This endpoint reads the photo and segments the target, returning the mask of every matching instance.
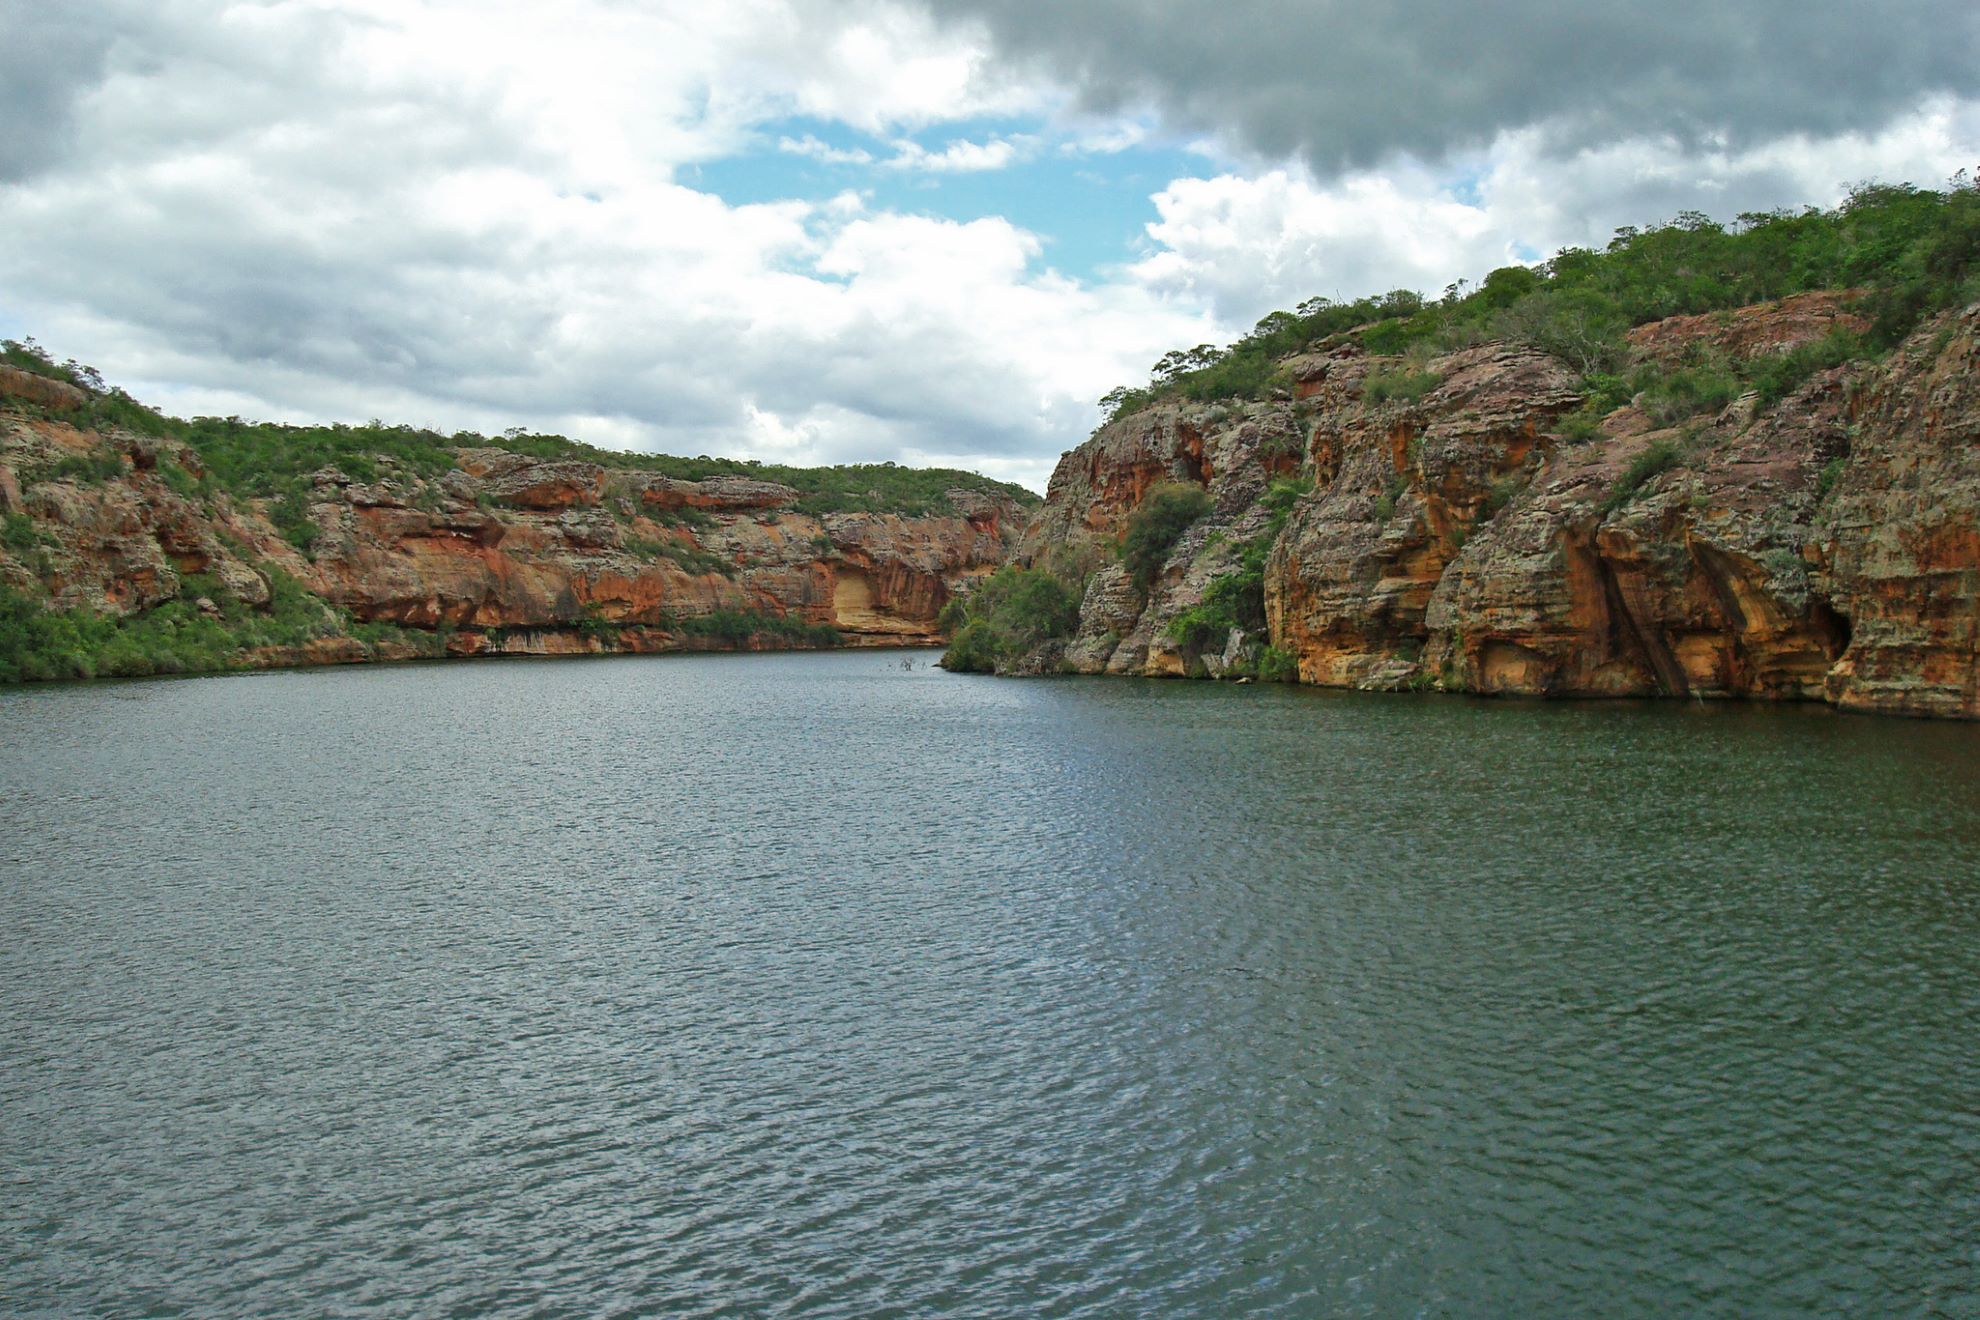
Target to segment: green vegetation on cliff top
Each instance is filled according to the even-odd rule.
[[[1010,498],[1029,508],[1039,497],[1022,487],[962,470],[902,467],[890,462],[819,467],[795,467],[743,459],[675,456],[601,449],[560,435],[526,433],[518,429],[491,437],[465,431],[447,435],[425,428],[382,424],[310,426],[250,422],[237,417],[180,419],[161,414],[106,383],[94,368],[72,361],[58,363],[34,341],[0,341],[0,362],[91,391],[85,405],[66,411],[26,408],[86,429],[120,429],[184,442],[196,452],[205,470],[202,482],[214,489],[252,497],[299,498],[314,471],[332,467],[360,482],[372,482],[391,470],[431,480],[456,465],[456,448],[496,448],[542,460],[588,462],[613,470],[653,473],[685,481],[732,475],[778,483],[800,492],[796,510],[807,513],[874,512],[915,516],[954,511],[947,492],[957,489]]]
[[[1117,388],[1101,400],[1111,419],[1156,402],[1257,398],[1286,383],[1280,375],[1281,359],[1353,338],[1374,354],[1401,354],[1414,347],[1448,350],[1497,338],[1530,344],[1559,357],[1591,380],[1622,366],[1622,334],[1631,327],[1675,315],[1717,312],[1815,290],[1859,290],[1857,309],[1871,324],[1862,343],[1839,342],[1757,362],[1740,383],[1761,389],[1763,405],[1777,399],[1813,369],[1894,346],[1926,316],[1980,299],[1980,187],[1962,171],[1943,190],[1866,183],[1835,209],[1744,213],[1728,226],[1694,211],[1652,228],[1620,228],[1603,251],[1569,247],[1540,265],[1501,267],[1476,285],[1460,280],[1433,301],[1406,289],[1342,304],[1322,297],[1265,316],[1250,333],[1222,350],[1208,344],[1169,353],[1156,363],[1147,386]],[[1383,398],[1406,396],[1424,381],[1399,378],[1382,386]]]

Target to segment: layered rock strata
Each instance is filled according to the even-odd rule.
[[[1609,414],[1593,439],[1571,440],[1562,420],[1583,405],[1574,372],[1535,351],[1490,343],[1407,365],[1345,345],[1282,363],[1292,387],[1261,403],[1154,407],[1115,421],[1062,459],[1020,556],[1085,577],[1078,634],[1018,667],[1151,675],[1214,674],[1228,665],[1237,637],[1184,646],[1170,635],[1254,536],[1273,537],[1263,584],[1267,643],[1289,653],[1303,683],[1367,689],[1425,688],[1494,694],[1826,700],[1851,709],[1980,719],[1980,305],[1929,323],[1884,362],[1822,371],[1768,410],[1747,395],[1717,413],[1662,426],[1633,404]],[[1832,294],[1710,317],[1674,318],[1631,335],[1639,354],[1674,357],[1699,341],[1732,356],[1787,350],[1851,322]],[[1122,527],[1151,489],[1164,481],[1200,485],[1213,509],[1182,536],[1145,594],[1110,555]],[[1263,496],[1275,478],[1293,475],[1310,484],[1274,533]],[[1420,387],[1381,400],[1370,377],[1412,375]]]
[[[127,432],[79,430],[20,403],[75,407],[48,390],[74,388],[17,371],[0,380],[0,419],[0,514],[13,515],[8,543],[0,546],[0,584],[46,600],[49,607],[129,616],[179,596],[188,575],[206,575],[243,603],[266,605],[275,575],[291,577],[354,624],[385,624],[435,639],[451,654],[669,650],[801,644],[796,628],[740,632],[751,619],[835,629],[847,644],[921,644],[941,640],[936,617],[947,600],[1009,557],[1029,510],[1008,497],[957,488],[940,514],[805,512],[800,491],[739,476],[693,481],[584,462],[538,460],[500,449],[460,449],[450,471],[423,477],[381,456],[371,482],[326,468],[309,480],[304,511],[314,534],[306,552],[277,532],[269,502],[192,490],[202,475],[198,454],[186,445]],[[311,663],[406,655],[407,649],[332,636],[241,658],[251,664]],[[726,629],[697,627],[720,617]]]

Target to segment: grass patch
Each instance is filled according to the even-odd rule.
[[[1607,516],[1629,503],[1645,484],[1657,476],[1678,466],[1682,460],[1682,449],[1674,442],[1666,439],[1653,442],[1633,460],[1618,478],[1600,506],[1601,515]]]
[[[24,467],[18,475],[23,489],[43,482],[69,480],[85,485],[97,485],[123,476],[128,469],[121,455],[99,450],[86,454],[66,455],[51,462]]]
[[[1443,377],[1435,372],[1405,366],[1376,370],[1369,373],[1363,385],[1363,400],[1371,406],[1378,406],[1391,402],[1413,403],[1419,401],[1443,382]]]

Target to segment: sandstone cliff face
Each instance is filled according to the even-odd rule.
[[[1870,382],[1851,428],[1850,457],[1823,506],[1809,556],[1818,583],[1852,625],[1849,644],[1827,679],[1827,696],[1846,708],[1980,719],[1980,306],[1939,327],[1926,329],[1901,351],[1889,370]]]
[[[1264,581],[1268,643],[1292,654],[1301,682],[1368,689],[1420,688],[1545,696],[1676,696],[1827,700],[1852,709],[1980,718],[1980,305],[1930,324],[1884,364],[1820,372],[1764,413],[1749,395],[1718,413],[1662,429],[1633,405],[1609,415],[1596,439],[1571,443],[1559,420],[1582,404],[1575,375],[1553,359],[1528,350],[1484,344],[1419,364],[1438,379],[1418,397],[1369,402],[1369,375],[1402,368],[1351,346],[1288,361],[1292,396],[1241,408],[1159,407],[1117,421],[1065,457],[1022,546],[1026,561],[1089,569],[1079,632],[1050,662],[1076,671],[1160,674],[1215,672],[1228,648],[1221,637],[1192,653],[1165,639],[1172,622],[1233,566],[1236,546],[1270,526],[1259,498],[1273,477],[1296,471],[1312,483],[1273,540]],[[1834,295],[1813,295],[1725,316],[1677,318],[1631,335],[1644,355],[1677,355],[1699,338],[1732,355],[1774,352],[1821,336],[1846,317]],[[1181,538],[1145,600],[1106,551],[1148,488],[1162,480],[1203,484],[1215,509]]]
[[[50,605],[126,616],[175,598],[189,574],[209,575],[241,602],[264,604],[278,570],[361,624],[391,625],[430,636],[452,654],[659,650],[805,643],[795,628],[744,636],[737,621],[769,619],[833,629],[850,645],[940,641],[936,615],[951,596],[1005,561],[1028,511],[1003,496],[959,489],[949,496],[956,512],[935,516],[801,512],[799,492],[773,483],[732,476],[697,482],[580,462],[545,462],[499,449],[461,449],[455,467],[436,477],[419,476],[382,457],[370,483],[327,468],[310,479],[305,513],[316,534],[306,554],[277,532],[266,502],[201,493],[198,455],[185,445],[122,432],[98,434],[15,410],[0,396],[0,514],[15,515],[0,554],[0,585],[47,598]],[[250,663],[306,663],[383,658],[414,652],[336,636],[243,659]],[[31,385],[0,381],[18,399],[56,382],[15,372]],[[726,619],[724,630],[695,626]]]

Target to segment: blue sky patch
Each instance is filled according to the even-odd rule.
[[[1106,267],[1136,259],[1146,245],[1145,226],[1158,218],[1150,196],[1175,179],[1204,173],[1204,158],[1168,144],[1136,146],[1113,152],[1084,151],[1025,122],[967,121],[899,139],[874,137],[825,120],[791,119],[766,126],[753,151],[679,171],[676,181],[713,194],[732,205],[789,200],[823,201],[851,189],[863,194],[873,209],[937,216],[961,222],[1000,216],[1043,240],[1042,264],[1084,281],[1098,278]],[[935,168],[927,163],[959,143],[984,147],[1002,143],[1012,159],[1000,167],[969,170]]]

